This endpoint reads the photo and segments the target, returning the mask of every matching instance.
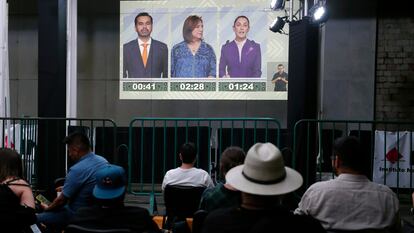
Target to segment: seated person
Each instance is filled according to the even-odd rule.
[[[197,150],[194,143],[186,143],[181,146],[179,154],[179,158],[182,163],[180,167],[167,171],[164,177],[162,185],[162,190],[168,185],[190,186],[199,187],[214,187],[214,185],[211,178],[207,172],[201,169],[195,168],[194,165],[196,158]]]
[[[26,181],[22,179],[23,174],[22,170],[22,161],[19,154],[14,150],[5,148],[1,148],[0,151],[0,232],[23,232],[30,229],[29,226],[36,223],[35,206],[35,201],[30,186]]]
[[[68,155],[75,163],[69,170],[64,183],[62,191],[59,196],[56,197],[50,205],[41,205],[44,210],[45,211],[37,215],[37,222],[42,226],[48,228],[48,231],[61,231],[67,224],[70,219],[80,207],[89,206],[92,202],[92,191],[96,182],[94,176],[96,171],[100,168],[108,164],[106,159],[92,152],[89,138],[84,134],[80,132],[75,132],[65,138],[64,141],[68,147]]]
[[[333,180],[318,182],[309,187],[303,196],[294,214],[308,215],[320,221],[323,227],[328,231],[346,231],[369,230],[376,230],[388,232],[399,232],[401,229],[399,214],[399,200],[393,191],[385,185],[375,183],[370,181],[364,174],[365,167],[362,166],[365,164],[360,162],[362,157],[362,149],[357,137],[346,136],[337,139],[333,145],[334,153],[332,164],[334,170],[338,177]]]
[[[128,229],[134,232],[159,232],[158,226],[153,221],[146,209],[139,207],[128,207],[124,206],[124,200],[126,192],[126,176],[123,168],[115,165],[107,165],[96,172],[95,178],[97,182],[93,190],[93,195],[96,200],[97,205],[89,207],[80,208],[70,222],[69,225],[75,225],[87,228],[99,230],[114,229]]]
[[[240,192],[228,183],[222,183],[220,182],[213,188],[206,189],[203,194],[200,205],[200,209],[211,211],[218,208],[222,208],[226,207],[237,206],[240,204]],[[223,180],[225,180],[225,176],[230,169],[236,166],[240,165],[244,163],[245,155],[244,151],[238,147],[229,147],[223,151],[220,161],[220,172]]]
[[[235,188],[241,191],[241,204],[235,207],[216,209],[208,214],[203,224],[202,233],[239,233],[284,232],[291,232],[295,233],[310,232],[325,232],[319,222],[307,216],[297,216],[292,213],[285,207],[280,205],[282,195],[290,193],[296,190],[302,185],[303,181],[302,176],[296,171],[288,167],[285,167],[282,155],[278,148],[270,143],[256,143],[247,153],[244,164],[235,167],[229,170],[226,175],[226,182],[230,184]],[[272,223],[271,227],[265,227],[266,231],[258,231],[257,228],[263,230],[263,223]]]

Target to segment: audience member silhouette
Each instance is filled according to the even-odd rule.
[[[67,224],[76,211],[81,207],[92,205],[92,191],[96,182],[95,179],[95,174],[97,170],[108,164],[106,159],[92,152],[89,139],[86,135],[80,132],[75,132],[66,137],[64,140],[68,147],[68,154],[71,160],[76,162],[68,171],[62,191],[59,196],[57,196],[49,206],[42,204],[43,212],[37,215],[37,222],[48,228],[48,231],[61,231]]]
[[[19,154],[14,150],[5,148],[1,148],[0,151],[0,232],[29,232],[29,226],[36,222],[35,207],[35,202],[30,185],[22,178],[23,176],[22,161]]]
[[[270,143],[257,143],[249,149],[244,164],[233,168],[226,174],[226,182],[230,184],[235,188],[241,191],[241,204],[237,207],[219,209],[215,210],[208,214],[203,225],[202,233],[220,233],[222,232],[231,233],[260,232],[255,229],[266,229],[270,232],[325,232],[319,222],[307,216],[299,216],[294,214],[280,204],[281,195],[293,192],[301,186],[303,182],[302,176],[296,171],[288,167],[285,167],[282,155],[278,148]]]
[[[223,183],[219,182],[214,188],[210,188],[205,190],[202,197],[200,205],[200,209],[203,209],[207,211],[211,211],[215,209],[234,206],[239,206],[240,202],[241,195],[239,191],[226,182]],[[223,180],[225,181],[225,176],[230,169],[236,166],[240,165],[244,163],[245,156],[245,152],[239,147],[230,147],[226,148],[222,154],[220,161],[220,172]]]
[[[96,184],[93,190],[93,195],[96,200],[97,205],[80,208],[70,222],[69,226],[76,225],[85,228],[103,232],[110,229],[127,229],[134,233],[145,232],[160,232],[157,226],[150,216],[148,210],[140,207],[130,207],[124,206],[124,200],[126,192],[126,177],[124,169],[122,167],[114,165],[106,165],[106,166],[97,171],[95,176],[96,180]]]
[[[197,151],[195,144],[190,142],[191,143],[186,143],[181,146],[179,154],[179,158],[182,163],[180,167],[167,171],[164,177],[162,185],[162,190],[168,185],[193,186],[198,187],[214,187],[214,185],[209,174],[205,171],[201,169],[195,168],[194,165],[196,159]]]
[[[333,168],[338,177],[333,180],[318,182],[309,187],[303,196],[294,214],[308,215],[320,221],[323,227],[329,231],[377,230],[381,232],[399,232],[401,228],[399,214],[399,200],[393,191],[387,186],[371,182],[363,173],[364,169],[363,164],[359,162],[362,156],[361,152],[361,146],[358,138],[351,136],[346,136],[337,139],[334,143],[334,154],[332,162]]]

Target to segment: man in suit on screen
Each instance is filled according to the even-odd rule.
[[[137,39],[131,41],[123,45],[123,78],[166,78],[168,75],[168,49],[166,44],[152,38],[151,37],[153,22],[152,16],[145,12],[141,12],[135,18],[135,29],[138,35]]]

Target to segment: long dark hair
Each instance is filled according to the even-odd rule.
[[[0,182],[2,182],[8,178],[9,177],[17,177],[22,178],[23,172],[22,165],[22,161],[19,154],[14,150],[7,148],[0,148]]]

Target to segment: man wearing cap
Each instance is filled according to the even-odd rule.
[[[110,229],[117,229],[130,230],[133,232],[159,232],[157,225],[153,221],[146,209],[138,207],[128,207],[124,206],[124,199],[126,191],[126,177],[124,169],[122,167],[114,165],[108,165],[103,168],[98,170],[95,177],[97,182],[93,190],[93,195],[96,199],[97,205],[89,207],[81,208],[76,214],[67,227],[70,228],[75,226],[98,231],[102,231]]]
[[[50,230],[61,230],[66,226],[69,220],[80,207],[89,206],[92,202],[92,191],[95,184],[95,172],[102,167],[108,164],[108,161],[104,158],[92,152],[89,139],[83,132],[75,132],[64,138],[64,143],[67,144],[68,151],[68,155],[75,163],[69,170],[63,186],[62,193],[54,199],[52,203],[48,206],[42,204],[43,212],[37,215],[38,223],[46,226]]]
[[[328,231],[348,231],[371,230],[380,230],[380,232],[399,232],[401,222],[399,216],[399,200],[393,191],[384,185],[371,182],[364,174],[364,170],[366,169],[360,161],[363,156],[361,152],[361,146],[358,138],[350,136],[347,136],[336,139],[333,146],[334,151],[334,155],[332,163],[334,171],[338,177],[333,180],[318,182],[309,187],[303,196],[294,214],[308,215],[320,221],[323,227]]]
[[[268,232],[273,229],[276,232],[326,232],[317,221],[306,216],[296,216],[283,206],[279,205],[280,201],[280,195],[286,194],[294,191],[300,187],[303,181],[301,175],[296,171],[288,167],[285,167],[281,152],[272,143],[257,143],[250,148],[247,154],[244,165],[240,165],[231,169],[226,176],[226,182],[235,188],[241,191],[241,205],[235,208],[219,209],[211,212],[207,217],[203,225],[203,233],[219,233],[224,232],[228,233],[261,232]]]

